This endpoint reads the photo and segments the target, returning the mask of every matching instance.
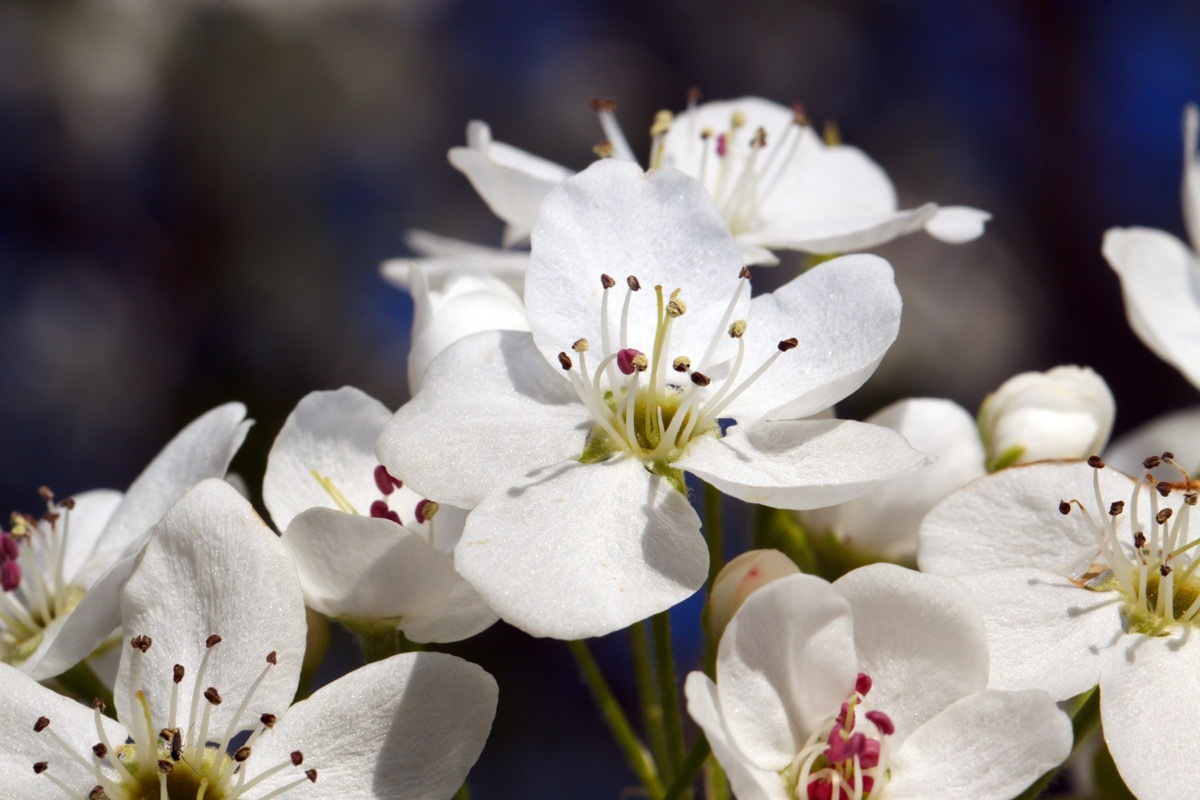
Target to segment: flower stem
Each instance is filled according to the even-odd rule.
[[[567,643],[585,681],[602,712],[617,743],[623,752],[629,765],[651,797],[660,797],[663,790],[655,765],[644,744],[638,739],[585,642],[580,639]]]
[[[115,719],[116,708],[114,704],[112,692],[98,677],[87,661],[81,661],[65,672],[59,675],[56,679],[59,685],[67,694],[88,705],[95,699],[101,699],[104,703],[104,713]]]
[[[724,565],[722,504],[723,496],[721,492],[705,482],[703,492],[705,534],[709,552],[709,569],[707,591],[711,594],[712,585],[718,573]]]
[[[1071,754],[1067,760],[1074,755],[1082,745],[1097,729],[1100,723],[1100,700],[1098,687],[1094,687],[1079,698],[1071,715],[1074,738]],[[1061,770],[1062,764],[1044,774],[1019,796],[1016,800],[1034,800],[1041,795]]]
[[[664,800],[680,800],[690,789],[711,751],[707,738],[702,733],[694,743],[683,764],[681,770],[668,790]]]
[[[630,626],[628,630],[635,679],[642,715],[643,728],[656,764],[667,764],[667,743],[662,705],[651,661],[651,653],[649,640],[644,621],[639,621]]]
[[[705,800],[729,800],[729,789],[724,770],[715,757],[707,760],[705,771]]]
[[[342,623],[357,635],[362,651],[365,664],[373,663],[397,654],[401,651],[401,635],[397,629],[391,625],[341,619]]]
[[[671,635],[669,611],[664,611],[652,616],[652,626],[659,694],[663,709],[664,726],[667,742],[667,764],[661,765],[665,776],[672,779],[679,774],[683,764],[685,751],[682,729],[682,723]]]

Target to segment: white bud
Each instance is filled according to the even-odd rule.
[[[714,581],[708,608],[708,624],[714,639],[719,639],[725,627],[750,594],[770,582],[800,572],[799,568],[785,555],[777,550],[764,549],[747,551],[727,563],[718,574]]]
[[[1105,381],[1090,368],[1074,366],[1058,366],[1044,373],[1034,372],[1023,373],[1011,378],[983,401],[978,417],[990,470],[1014,464],[1050,459],[1085,458],[1103,451],[1111,433],[1115,412],[1115,401]]]

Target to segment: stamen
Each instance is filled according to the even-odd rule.
[[[597,112],[603,132],[608,141],[612,144],[615,156],[622,160],[636,162],[636,158],[625,137],[615,117],[616,101],[610,98],[594,98],[591,102],[591,107],[593,111]]]
[[[323,477],[314,469],[309,472],[318,483],[330,496],[339,509],[347,513],[358,514],[355,508],[345,496],[333,483],[330,477],[327,476]]]

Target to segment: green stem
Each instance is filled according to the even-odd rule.
[[[682,723],[672,642],[669,611],[664,611],[652,616],[652,626],[659,694],[663,708],[664,727],[666,732],[668,761],[662,766],[664,775],[672,779],[679,774],[684,758],[685,751],[682,728]]]
[[[343,620],[344,624],[358,636],[365,664],[373,663],[400,653],[401,635],[395,627],[385,624],[369,624],[348,622]]]
[[[465,780],[462,785],[453,797],[452,800],[470,800],[470,792],[468,784]]]
[[[706,762],[705,777],[705,794],[706,800],[729,800],[729,788],[725,772],[715,757],[710,759]]]
[[[1083,695],[1071,715],[1074,741],[1071,753],[1067,760],[1077,752],[1082,745],[1097,729],[1100,723],[1100,699],[1098,687],[1094,687]],[[1044,774],[1017,798],[1017,800],[1034,800],[1039,797],[1061,770],[1062,764]]]
[[[723,519],[722,512],[723,496],[720,491],[706,483],[703,489],[704,517],[704,525],[709,554],[709,571],[707,589],[710,595],[714,580],[724,564],[723,535]]]
[[[645,746],[636,736],[617,700],[585,642],[581,640],[567,642],[584,680],[601,710],[618,745],[623,752],[629,765],[651,797],[659,797],[662,793],[662,786],[653,761]]]
[[[668,790],[664,800],[680,800],[690,789],[711,751],[709,744],[705,736],[701,734],[695,742],[683,764],[680,772]]]
[[[86,704],[91,704],[94,700],[99,699],[104,703],[104,713],[115,719],[116,711],[111,690],[98,677],[87,661],[82,661],[57,677],[57,682],[69,694],[78,700]]]
[[[650,644],[644,621],[639,621],[630,626],[628,630],[636,685],[641,708],[643,728],[656,764],[667,764],[667,744],[662,703],[660,699],[651,660]]]

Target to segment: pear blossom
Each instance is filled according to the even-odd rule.
[[[1002,689],[1041,688],[1060,701],[1099,685],[1101,718],[1106,742],[1125,783],[1142,800],[1188,796],[1200,778],[1194,755],[1200,743],[1193,723],[1200,710],[1200,583],[1195,533],[1189,527],[1190,512],[1198,494],[1170,453],[1146,459],[1136,480],[1122,474],[1095,457],[1084,463],[1047,462],[1001,471],[969,485],[929,512],[920,532],[919,564],[924,571],[961,577],[983,612],[993,659],[990,686]],[[1175,470],[1174,483],[1150,475],[1164,466]]]
[[[979,412],[979,427],[987,447],[987,458],[990,469],[1054,458],[1081,459],[1103,450],[1110,436],[1115,415],[1115,401],[1104,379],[1090,368],[1067,365],[1055,367],[1046,372],[1025,372],[1010,378],[984,400]]]
[[[827,253],[870,248],[921,228],[942,241],[957,243],[977,239],[990,215],[975,209],[925,204],[915,209],[899,210],[893,186],[881,168],[857,148],[823,142],[800,112],[753,96],[735,100],[695,104],[677,116],[661,111],[653,123],[649,168],[673,167],[698,179],[708,191],[741,246],[747,263],[776,264],[772,249]],[[487,124],[473,120],[467,128],[467,146],[450,149],[449,161],[465,174],[492,211],[506,223],[505,246],[524,240],[532,230],[541,200],[570,174],[567,169],[493,139]],[[593,102],[608,141],[600,150],[618,160],[637,160],[615,118],[615,104],[604,99]]]
[[[989,661],[983,625],[965,590],[953,580],[918,573],[894,565],[876,564],[853,571],[833,584],[804,574],[777,579],[752,594],[729,624],[718,646],[715,683],[700,671],[689,674],[685,686],[689,713],[704,731],[739,800],[927,800],[1008,800],[1069,754],[1073,740],[1069,720],[1042,691],[1001,692],[987,688]]]
[[[951,492],[984,474],[984,450],[975,421],[967,411],[953,401],[931,398],[911,398],[891,404],[864,421],[898,431],[914,448],[937,457],[935,461],[912,473],[891,479],[861,496],[828,508],[802,512],[798,515],[808,530],[832,533],[839,541],[858,552],[894,559],[910,559],[915,556],[920,522],[929,510]]]
[[[269,454],[263,489],[264,502],[281,533],[285,551],[294,559],[307,604],[321,613],[353,623],[396,626],[411,640],[422,642],[456,641],[473,635],[494,623],[497,617],[453,568],[453,551],[464,526],[465,512],[432,502],[406,488],[379,463],[374,454],[374,441],[392,413],[381,403],[355,388],[345,387],[337,391],[313,392],[301,400],[282,428]]]
[[[644,174],[637,165],[607,160],[566,181],[547,196],[536,226],[524,297],[532,333],[482,332],[455,342],[431,363],[420,392],[385,425],[376,447],[381,463],[415,490],[472,510],[455,553],[455,567],[502,618],[534,635],[574,638],[604,634],[669,607],[696,590],[706,575],[708,559],[698,517],[687,501],[682,472],[690,472],[739,499],[787,508],[805,508],[843,501],[926,461],[891,430],[839,420],[805,420],[857,388],[870,375],[897,333],[900,303],[888,264],[875,256],[851,256],[813,269],[773,293],[750,299],[749,272],[741,266],[740,250],[700,184],[673,169]]]
[[[1182,189],[1184,225],[1190,244],[1165,231],[1141,227],[1109,229],[1104,236],[1102,251],[1109,264],[1119,277],[1129,323],[1142,342],[1200,389],[1200,302],[1197,284],[1200,274],[1197,251],[1200,247],[1200,156],[1196,153],[1200,128],[1200,112],[1195,105],[1188,105],[1184,112],[1184,170]]]
[[[206,478],[224,476],[250,425],[242,403],[230,403],[211,410],[185,427],[151,462],[125,492],[94,490],[59,499],[47,487],[40,490],[47,510],[39,515],[14,513],[10,532],[0,533],[0,571],[3,577],[0,599],[0,661],[12,664],[39,680],[56,676],[92,653],[118,626],[115,598],[155,522],[189,487]]]
[[[209,479],[189,491],[157,524],[142,558],[121,593],[120,607],[128,644],[123,648],[115,689],[117,721],[46,689],[12,668],[0,665],[0,719],[7,734],[0,748],[0,769],[7,792],[24,798],[82,798],[203,797],[215,800],[267,800],[271,798],[450,798],[483,747],[496,705],[496,685],[482,669],[454,657],[435,653],[397,655],[348,674],[295,705],[290,705],[299,677],[306,627],[300,585],[278,539],[230,485]]]
[[[718,640],[731,619],[752,593],[771,582],[800,572],[799,568],[785,553],[772,549],[757,549],[742,553],[725,564],[714,579],[707,605],[706,626],[714,640]]]

